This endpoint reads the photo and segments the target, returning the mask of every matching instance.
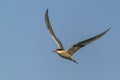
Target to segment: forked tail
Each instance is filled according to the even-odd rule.
[[[79,63],[72,58],[71,60],[77,64]]]

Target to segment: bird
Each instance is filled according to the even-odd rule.
[[[100,38],[110,30],[112,28],[109,28],[103,32],[95,36],[90,38],[76,43],[72,45],[69,49],[65,50],[62,43],[61,42],[56,36],[52,28],[49,18],[48,13],[48,8],[45,13],[45,20],[46,26],[48,30],[48,31],[50,34],[53,40],[54,40],[58,47],[59,48],[53,51],[53,52],[57,53],[59,56],[65,59],[71,60],[72,61],[76,63],[77,65],[78,63],[72,56],[73,54],[81,48],[84,47],[94,41]]]

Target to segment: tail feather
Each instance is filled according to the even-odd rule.
[[[73,59],[70,59],[77,64],[79,63]]]

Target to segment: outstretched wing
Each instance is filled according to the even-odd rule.
[[[85,40],[77,43],[72,46],[72,47],[67,50],[68,53],[72,55],[78,50],[83,47],[92,42],[100,38],[107,32],[111,29],[110,28],[100,34],[97,35],[91,38]]]
[[[45,13],[45,20],[47,28],[51,36],[56,43],[57,45],[60,49],[64,49],[64,48],[61,42],[56,36],[53,30],[49,20],[48,13],[48,8]]]

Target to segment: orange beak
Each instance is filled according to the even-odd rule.
[[[51,52],[56,52],[56,50],[55,50]]]

